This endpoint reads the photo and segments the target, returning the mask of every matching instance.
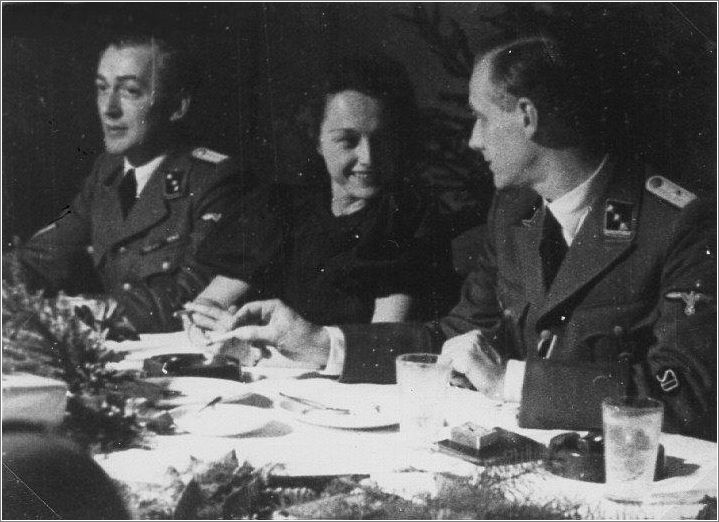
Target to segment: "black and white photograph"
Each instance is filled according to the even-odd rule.
[[[717,519],[717,2],[2,2],[2,520],[153,520],[281,519],[666,520]]]

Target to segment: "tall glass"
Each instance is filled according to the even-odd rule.
[[[397,383],[400,391],[400,432],[403,436],[406,444],[412,447],[428,446],[439,438],[441,429],[444,424],[444,406],[451,369],[450,365],[439,361],[439,356],[435,354],[423,353],[411,353],[399,356],[396,360]]]
[[[608,398],[603,401],[602,406],[605,448],[606,495],[610,499],[620,502],[641,503],[648,497],[654,477],[663,416],[663,403],[649,398],[625,398],[620,399]]]

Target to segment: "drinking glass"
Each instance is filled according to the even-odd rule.
[[[439,356],[435,354],[423,353],[408,353],[396,358],[396,372],[400,395],[400,431],[407,445],[413,447],[428,446],[439,438],[439,432],[444,424],[444,405],[451,370],[451,366],[439,360]]]
[[[650,398],[607,398],[602,403],[602,408],[605,448],[606,497],[617,502],[638,503],[644,502],[649,494],[654,477],[663,415],[663,403]]]

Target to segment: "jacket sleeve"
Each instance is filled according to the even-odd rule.
[[[477,246],[478,254],[477,266],[467,277],[462,287],[459,303],[442,319],[424,324],[414,323],[399,324],[395,323],[358,325],[346,325],[341,327],[345,337],[345,362],[342,378],[343,382],[367,381],[372,382],[395,382],[395,358],[402,353],[417,352],[428,352],[439,353],[445,339],[479,328],[499,345],[501,328],[501,315],[495,293],[496,261],[492,239],[490,222],[483,230],[482,239]]]
[[[643,324],[635,325],[635,331],[643,333],[635,339],[631,375],[639,393],[662,400],[665,406],[664,429],[716,440],[716,295],[716,219],[710,206],[697,202],[685,208],[675,227],[674,239],[666,254],[655,306]],[[520,426],[549,428],[556,427],[583,429],[601,426],[601,400],[603,396],[622,394],[627,373],[622,372],[620,364],[595,365],[529,358],[527,362],[520,413]],[[693,309],[679,296],[680,292],[690,297],[692,290],[697,299]]]
[[[497,284],[497,265],[495,241],[497,221],[498,196],[496,196],[489,213],[487,223],[481,226],[478,235],[479,240],[476,245],[476,265],[466,278],[462,286],[458,303],[440,322],[441,335],[447,339],[476,329],[481,330],[485,337],[491,340],[497,349],[506,356],[510,354],[504,353],[501,333],[502,315],[496,292]]]
[[[341,329],[345,337],[345,359],[344,366],[340,381],[346,383],[366,382],[385,383],[394,383],[396,379],[395,366],[395,358],[403,353],[418,352],[438,352],[441,347],[441,341],[433,337],[431,329],[420,323],[370,323],[372,324],[343,325]]]
[[[88,277],[93,281],[97,281],[95,277],[91,258],[87,251],[91,240],[91,207],[98,169],[96,163],[91,175],[86,179],[80,192],[68,207],[63,210],[55,221],[38,231],[26,242],[20,246],[17,252],[27,286],[32,289],[44,289],[49,295],[61,290],[71,293],[83,291],[96,291],[100,288],[93,287]]]
[[[665,402],[665,428],[716,439],[716,345],[716,216],[711,206],[703,202],[686,207],[677,226],[676,240],[668,252],[662,275],[659,300],[656,306],[656,321],[653,326],[654,341],[649,347],[644,358],[635,367],[639,384],[648,394]],[[681,298],[677,298],[677,293],[691,294],[692,290],[697,298],[693,308]]]
[[[200,246],[195,257],[196,262],[218,274],[247,282],[252,285],[262,286],[263,274],[273,272],[272,268],[277,268],[279,261],[282,257],[283,245],[286,240],[288,222],[292,195],[287,188],[281,185],[259,186],[245,195],[235,207],[234,212],[209,234]]]
[[[209,282],[214,275],[213,271],[197,262],[195,256],[199,246],[216,225],[232,213],[242,195],[249,187],[251,180],[248,176],[238,170],[233,160],[227,160],[218,166],[212,181],[193,189],[197,202],[193,204],[190,217],[190,242],[184,252],[175,272],[152,275],[144,280],[134,281],[130,290],[118,292],[113,296],[118,302],[116,314],[126,317],[138,332],[161,332],[181,329],[181,321],[173,316],[174,311],[180,309],[184,303],[194,298]]]

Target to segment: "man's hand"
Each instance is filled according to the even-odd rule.
[[[474,330],[450,339],[445,342],[442,348],[441,358],[449,359],[454,370],[465,375],[475,388],[490,398],[497,399],[502,399],[505,365],[501,357],[479,330]]]
[[[327,363],[330,347],[330,339],[328,334],[322,326],[308,322],[292,309],[279,300],[248,302],[234,314],[234,324],[243,325],[233,330],[235,338],[252,343],[272,345],[285,357],[310,364],[316,367],[322,367]]]

